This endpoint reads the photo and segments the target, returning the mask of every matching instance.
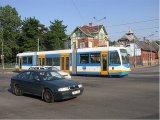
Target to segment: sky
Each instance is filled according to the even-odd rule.
[[[159,0],[0,0],[0,6],[10,5],[11,6],[15,8],[21,17],[22,20],[29,17],[34,17],[47,27],[50,25],[50,21],[54,21],[55,19],[62,20],[64,25],[67,25],[67,29],[66,34],[70,35],[77,26],[80,26],[87,25],[92,22],[94,26],[95,25],[104,25],[107,32],[111,41],[115,41],[122,36],[131,29],[140,40],[141,40],[145,37],[149,39],[159,39]],[[103,18],[105,17],[106,19]]]

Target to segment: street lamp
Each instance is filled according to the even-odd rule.
[[[40,49],[39,43],[41,42],[39,41],[39,36],[38,36],[38,39],[37,39],[37,52],[39,52]],[[38,33],[40,33],[42,29],[41,27],[38,27]],[[39,34],[38,34],[39,35]]]

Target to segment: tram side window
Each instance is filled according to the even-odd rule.
[[[46,58],[46,65],[51,66],[52,66],[52,58]]]
[[[100,54],[98,53],[92,53],[94,54],[90,54],[90,62],[93,63],[100,63]]]
[[[32,56],[27,56],[29,57],[25,57],[21,58],[23,59],[23,64],[32,64]]]
[[[115,52],[110,52],[110,64],[120,64],[120,59],[119,55],[117,51],[113,51]]]
[[[23,64],[27,64],[27,57],[23,57]]]
[[[89,63],[89,54],[80,54],[80,63],[83,63],[81,64],[85,63]]]
[[[28,64],[32,64],[32,56],[29,56],[28,59]]]
[[[124,49],[120,49],[120,51],[122,59],[122,63],[125,64],[129,63],[129,59],[127,51]]]
[[[60,66],[60,58],[56,57],[58,58],[53,58],[53,66]]]

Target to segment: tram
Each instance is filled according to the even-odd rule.
[[[17,63],[16,64],[16,69],[18,70],[22,70],[29,69],[29,67],[37,65],[40,66],[54,66],[63,71],[75,75],[99,75],[112,76],[116,75],[119,76],[123,76],[128,75],[131,70],[130,68],[128,56],[127,51],[124,47],[98,47],[96,48],[87,48],[72,50],[71,49],[65,50],[46,51],[34,52],[25,52],[17,54],[16,59]]]

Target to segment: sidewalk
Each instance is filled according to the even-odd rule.
[[[137,66],[136,68],[132,67],[131,69],[131,73],[143,73],[144,71],[148,72],[152,72],[150,71],[154,72],[153,71],[157,73],[159,73],[160,67],[159,69],[160,66],[159,65],[155,65],[153,66]]]
[[[156,65],[148,66],[137,65],[136,67],[132,66],[131,69],[132,70],[144,68],[150,68],[155,67],[158,66],[156,67],[160,66],[160,65]]]
[[[4,68],[4,71],[1,67],[0,69],[0,74],[13,74],[15,70],[15,68]]]

